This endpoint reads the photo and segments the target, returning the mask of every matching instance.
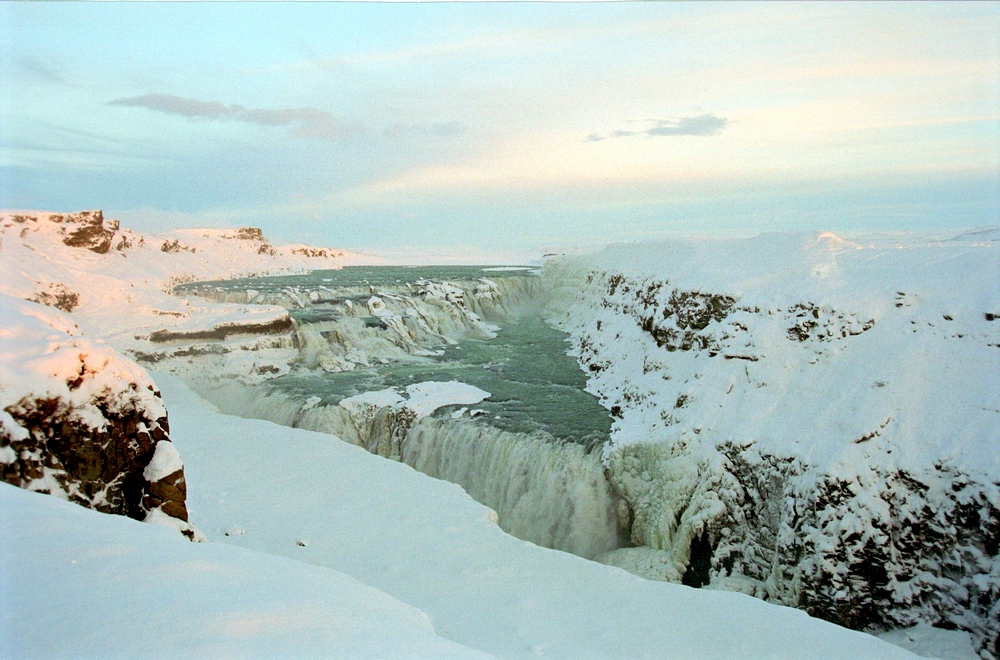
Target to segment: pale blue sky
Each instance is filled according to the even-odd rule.
[[[157,3],[2,3],[0,12],[0,207],[55,210],[99,208],[139,229],[258,224],[273,238],[365,249],[472,246],[481,250],[574,246],[662,237],[676,231],[754,232],[764,230],[953,228],[1000,223],[1000,5],[994,3],[535,4]]]

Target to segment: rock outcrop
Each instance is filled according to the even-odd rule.
[[[87,339],[68,318],[48,307],[0,295],[0,407],[0,476],[12,485],[65,498],[92,509],[175,527],[193,540],[201,534],[187,522],[186,489],[182,463],[170,440],[167,414],[155,386],[143,370],[102,343]]]
[[[115,235],[119,228],[119,223],[115,221],[105,222],[101,209],[93,211],[85,211],[60,217],[66,228],[64,242],[67,246],[85,248],[99,254],[107,253],[111,247]],[[57,216],[50,216],[50,220],[58,222]]]

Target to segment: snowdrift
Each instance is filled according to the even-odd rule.
[[[424,613],[337,571],[228,545],[210,543],[192,544],[167,530],[89,511],[60,501],[0,484],[0,624],[0,656],[7,658],[124,658],[233,657],[358,658],[486,658],[491,657],[440,638]]]

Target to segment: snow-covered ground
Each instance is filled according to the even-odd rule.
[[[174,439],[185,458],[190,482],[189,507],[211,542],[223,542],[342,571],[425,612],[441,637],[500,657],[621,658],[662,657],[707,658],[814,657],[875,658],[906,657],[904,652],[870,637],[810,618],[800,611],[779,607],[739,594],[698,590],[639,578],[625,572],[515,539],[498,529],[493,512],[472,500],[457,486],[425,476],[404,465],[385,460],[323,434],[220,415],[177,380],[155,373],[171,411]]]
[[[0,294],[4,294],[2,379],[4,436],[21,437],[13,402],[65,399],[75,425],[108,413],[104,400],[132,392],[137,408],[156,408],[162,387],[173,441],[144,447],[140,476],[187,492],[187,511],[211,542],[191,545],[174,532],[109,518],[3,488],[4,533],[3,596],[3,629],[4,655],[105,655],[122,635],[75,611],[89,600],[123,614],[136,607],[150,624],[121,648],[124,656],[145,643],[151,654],[266,655],[280,647],[296,655],[443,656],[476,650],[502,657],[680,657],[905,657],[898,649],[770,602],[791,605],[854,628],[879,631],[900,646],[954,658],[995,653],[1000,622],[1000,462],[995,451],[1000,425],[1000,230],[957,236],[897,235],[851,240],[818,233],[619,247],[547,265],[543,285],[484,280],[471,288],[426,281],[419,289],[347,299],[338,322],[296,332],[287,309],[333,294],[319,290],[262,297],[251,290],[212,301],[169,294],[178,282],[335,268],[372,259],[310,246],[271,246],[257,230],[190,230],[155,236],[124,231],[95,211],[76,214],[0,213]],[[606,508],[633,545],[600,555],[604,565],[516,540],[498,529],[497,516],[455,487],[322,434],[223,416],[164,372],[152,380],[113,348],[212,388],[206,373],[240,375],[243,386],[287,372],[289,362],[324,371],[351,370],[386,360],[420,359],[434,342],[451,342],[451,333],[490,337],[486,311],[504,312],[511,298],[555,289],[549,317],[570,334],[592,391],[616,418],[610,442],[591,470],[616,499]],[[295,402],[295,417],[349,416],[381,430],[371,452],[398,457],[412,420],[446,403],[474,405],[489,394],[460,382],[373,392],[328,408]],[[540,442],[517,449],[521,467],[574,454]],[[447,421],[424,419],[419,446],[477,446],[443,442]],[[469,457],[413,456],[407,462],[444,475]],[[245,565],[257,574],[211,598],[208,585],[221,585]],[[118,420],[122,442],[146,440],[147,427]],[[499,471],[505,469],[502,432],[487,439]],[[46,625],[79,642],[28,639]],[[175,593],[188,593],[203,609],[179,612]],[[158,579],[183,585],[167,599]],[[65,356],[80,362],[78,387]],[[340,590],[324,599],[313,584]],[[668,582],[710,586],[697,591]],[[82,556],[94,570],[81,576]],[[343,624],[339,633],[317,622]]]
[[[1000,456],[1000,229],[948,237],[908,234],[844,240],[830,233],[762,235],[752,239],[691,241],[610,248],[591,258],[566,263],[557,275],[565,284],[554,320],[573,336],[576,354],[590,375],[589,388],[617,418],[604,456],[613,487],[629,505],[619,511],[635,546],[608,553],[600,559],[650,577],[737,590],[797,606],[852,627],[906,626],[922,622],[968,629],[995,654],[1000,625]]]
[[[391,658],[489,658],[438,636],[426,614],[338,571],[282,557],[218,543],[192,544],[171,530],[84,509],[67,502],[0,484],[0,656],[7,658],[192,658],[200,657]]]
[[[117,221],[105,220],[100,210],[70,214],[40,212],[0,212],[0,293],[53,305],[70,312],[88,335],[107,339],[120,349],[141,342],[157,332],[230,334],[244,326],[289,326],[287,311],[277,306],[224,305],[171,296],[171,287],[184,282],[340,268],[349,264],[378,263],[378,258],[339,250],[299,245],[272,246],[258,229],[187,229],[161,234],[144,234],[121,228]]]

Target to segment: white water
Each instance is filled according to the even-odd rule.
[[[475,499],[497,511],[502,529],[517,537],[547,547],[563,550],[588,558],[618,547],[617,519],[614,502],[600,459],[600,452],[587,453],[581,445],[559,444],[539,437],[509,432],[472,422],[428,419],[417,422],[410,430],[402,448],[402,460],[424,474],[459,484]]]

